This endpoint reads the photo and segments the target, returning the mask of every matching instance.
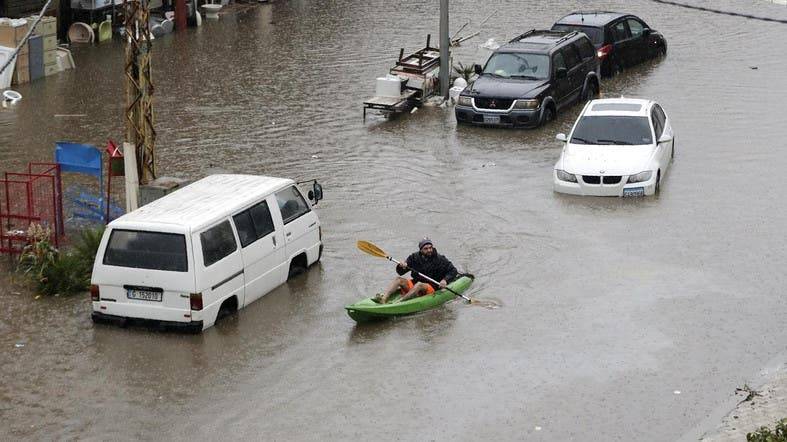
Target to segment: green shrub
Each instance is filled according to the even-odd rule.
[[[31,225],[27,235],[29,243],[22,252],[17,269],[24,274],[29,276],[37,285],[37,290],[45,295],[70,294],[87,290],[89,286],[93,263],[103,234],[103,227],[99,229],[90,229],[82,231],[70,251],[64,252],[58,250],[50,244],[51,231],[36,225]]]
[[[462,78],[468,82],[469,82],[474,74],[474,69],[473,65],[465,66],[460,62],[453,67],[454,71]]]
[[[759,430],[747,434],[746,438],[748,442],[787,442],[787,417],[777,422],[774,430],[772,431],[767,427],[762,426]]]

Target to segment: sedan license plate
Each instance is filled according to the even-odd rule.
[[[127,297],[130,299],[149,301],[161,302],[163,297],[163,293],[158,291],[154,291],[134,289],[127,289]]]
[[[641,197],[645,195],[645,191],[644,187],[637,187],[633,188],[624,188],[623,193],[623,197]]]
[[[485,115],[483,116],[484,120],[484,124],[500,124],[500,116],[496,115]]]

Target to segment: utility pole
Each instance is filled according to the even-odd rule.
[[[440,0],[440,59],[440,70],[439,74],[440,88],[440,93],[446,100],[449,96],[450,66],[450,52],[449,48],[450,44],[449,35],[449,0]]]
[[[126,130],[125,141],[133,145],[138,175],[140,184],[145,184],[156,178],[155,167],[155,142],[156,134],[153,124],[152,96],[154,89],[152,81],[151,63],[151,53],[152,45],[149,21],[149,0],[124,0],[123,4],[125,15],[125,36],[127,42],[125,54],[126,106],[125,110]],[[133,153],[124,151],[124,155],[129,155]]]

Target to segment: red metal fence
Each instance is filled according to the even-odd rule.
[[[32,223],[36,223],[50,229],[52,233],[50,240],[55,247],[60,246],[60,240],[64,234],[64,226],[62,202],[62,187],[59,166],[53,163],[29,163],[27,173],[6,172],[0,182],[0,253],[17,254],[22,251],[27,242],[27,231]]]

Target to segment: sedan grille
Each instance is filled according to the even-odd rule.
[[[495,110],[506,110],[510,108],[514,100],[513,99],[491,98],[482,98],[476,97],[474,99],[474,103],[477,108]]]
[[[583,181],[587,184],[593,184],[597,185],[600,184],[600,176],[588,175],[583,175]]]
[[[603,179],[603,183],[606,184],[619,184],[622,178],[621,176],[604,176]]]

